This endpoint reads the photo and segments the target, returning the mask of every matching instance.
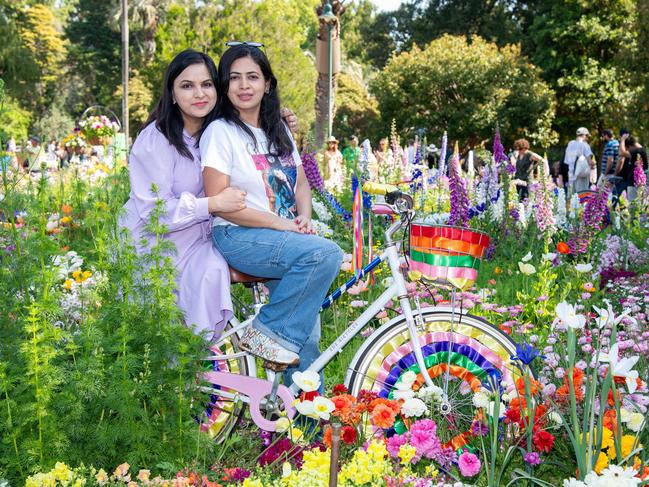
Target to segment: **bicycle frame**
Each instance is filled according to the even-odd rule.
[[[325,299],[321,307],[321,311],[327,308],[353,285],[383,262],[388,262],[393,280],[389,287],[354,320],[330,346],[306,369],[320,373],[326,366],[372,319],[380,311],[394,298],[398,297],[406,321],[416,360],[427,386],[434,386],[423,359],[421,346],[418,339],[417,322],[414,316],[403,276],[400,267],[401,261],[398,248],[399,242],[392,241],[392,235],[404,226],[403,221],[409,221],[408,217],[412,213],[402,213],[402,220],[393,223],[385,233],[386,246],[383,252],[344,284]],[[252,381],[259,381],[254,365],[250,370],[249,380],[250,384],[229,380],[229,373],[221,372],[210,372],[206,373],[212,383],[230,388],[238,392],[232,393],[222,391],[223,397],[236,398],[250,404],[259,404],[274,378],[274,372],[266,370],[267,380],[255,390],[255,385]],[[220,341],[241,331],[249,324],[259,311],[261,304],[256,303],[254,315],[235,325],[221,336]],[[244,351],[232,354],[210,357],[206,360],[224,360],[243,357],[253,357]],[[278,392],[287,404],[285,392],[289,392],[296,397],[300,389],[294,384],[289,388],[280,385]],[[257,415],[253,418],[258,425],[263,424],[266,429],[272,430],[271,424]],[[423,319],[419,324],[423,327]]]

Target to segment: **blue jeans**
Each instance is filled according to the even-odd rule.
[[[334,242],[317,236],[263,228],[254,228],[231,225],[213,226],[212,235],[214,244],[231,267],[248,274],[273,280],[268,285],[271,293],[269,302],[262,307],[252,326],[275,340],[287,349],[300,355],[299,370],[304,370],[319,354],[318,346],[320,333],[318,317],[321,305],[331,284],[339,271],[342,260],[342,251]]]

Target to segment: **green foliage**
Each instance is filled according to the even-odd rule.
[[[377,134],[377,128],[380,122],[380,115],[376,99],[369,94],[365,85],[357,72],[355,73],[342,73],[338,78],[338,86],[336,96],[337,107],[333,127],[334,133],[347,137],[353,134],[359,134],[364,137],[374,138]]]
[[[131,136],[135,138],[138,130],[148,118],[153,105],[153,95],[145,80],[141,74],[136,71],[129,76],[129,113],[131,124]],[[114,95],[114,100],[121,100],[122,94],[122,85],[119,85]]]
[[[18,141],[26,140],[28,136],[28,130],[31,119],[31,113],[20,106],[16,101],[9,97],[5,97],[3,107],[0,111],[0,140],[5,141],[13,136]]]
[[[485,1],[481,0],[416,0],[401,5],[392,15],[395,24],[392,34],[399,42],[401,49],[409,49],[413,44],[424,45],[444,34],[478,36],[501,45],[519,42],[521,38],[521,27],[517,20],[516,7],[527,2],[504,0]]]
[[[47,84],[57,79],[61,69],[66,53],[65,41],[60,27],[51,9],[42,4],[35,4],[27,9],[24,15],[25,19],[21,26],[20,33],[24,44],[33,57],[40,72],[40,82]]]
[[[392,33],[395,26],[395,20],[392,14],[384,12],[377,12],[376,6],[368,0],[355,0],[346,6],[346,10],[341,19],[341,44],[344,55],[349,59],[370,66],[374,69],[382,68],[390,58],[392,52],[396,50],[397,44]]]
[[[68,63],[81,78],[81,83],[77,83],[78,96],[82,101],[82,109],[93,104],[111,105],[112,96],[120,80],[121,61],[120,54],[120,34],[111,28],[110,24],[111,4],[103,0],[79,0],[71,14],[66,30],[66,34],[69,41],[68,58]]]
[[[548,86],[541,80],[539,71],[522,56],[518,46],[506,46],[501,48],[478,37],[473,38],[470,43],[465,37],[444,35],[421,50],[417,45],[410,51],[393,56],[386,67],[377,77],[373,85],[384,122],[394,118],[400,132],[422,128],[438,136],[445,130],[465,146],[477,146],[481,140],[491,138],[495,124],[500,123],[501,132],[511,139],[525,136],[535,144],[545,146],[555,141],[555,135],[550,128],[553,118],[553,95]]]
[[[33,130],[34,134],[40,136],[42,140],[61,140],[73,130],[75,126],[75,121],[65,109],[60,99],[55,99],[50,106],[46,109],[41,118],[34,123]]]
[[[212,451],[213,443],[199,431],[195,421],[205,401],[196,381],[205,342],[184,325],[175,303],[174,284],[169,244],[159,237],[165,230],[158,220],[165,207],[161,202],[151,216],[150,228],[159,238],[142,258],[117,230],[117,216],[128,190],[126,172],[108,178],[95,188],[76,178],[59,185],[48,185],[44,177],[38,184],[29,183],[18,193],[17,182],[4,173],[1,190],[5,197],[0,203],[0,215],[14,215],[17,210],[26,212],[19,231],[12,218],[0,231],[0,242],[15,249],[11,254],[0,255],[0,291],[5,297],[0,306],[0,471],[13,483],[40,469],[53,467],[57,460],[76,465],[84,463],[111,470],[124,461],[141,468],[162,464],[176,469],[193,462],[204,465]],[[54,263],[53,256],[64,256],[61,246],[65,241],[87,259],[82,266],[93,278],[93,286],[79,286],[74,295],[66,289],[61,266]],[[64,203],[71,205],[70,219],[75,223],[56,235],[46,229],[49,215]],[[73,281],[81,277],[64,272]]]
[[[566,0],[559,2],[548,0],[537,3],[525,48],[534,63],[543,70],[543,76],[557,92],[557,122],[562,133],[572,136],[578,126],[587,126],[597,130],[622,124],[628,109],[632,107],[637,96],[636,88],[643,80],[638,76],[640,65],[634,63],[632,55],[636,45],[638,33],[643,29],[636,29],[636,2],[629,0],[583,2],[579,0]]]

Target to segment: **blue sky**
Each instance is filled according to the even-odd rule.
[[[404,0],[372,0],[373,3],[379,7],[379,9],[384,11],[395,10],[399,7],[400,4],[404,2]]]

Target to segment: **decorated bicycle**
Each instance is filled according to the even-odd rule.
[[[384,196],[384,203],[375,204],[371,210],[376,214],[397,217],[385,232],[385,244],[382,252],[324,300],[322,310],[329,307],[357,282],[384,262],[388,263],[392,283],[338,337],[314,362],[307,370],[319,372],[395,297],[401,306],[401,313],[379,328],[361,344],[347,369],[345,384],[351,394],[358,395],[362,390],[371,391],[386,399],[397,398],[404,378],[416,376],[410,388],[433,401],[430,415],[438,422],[438,435],[448,445],[458,449],[469,441],[475,413],[472,403],[473,393],[497,388],[510,393],[520,372],[508,362],[517,350],[514,342],[505,334],[482,318],[466,314],[458,304],[458,292],[468,288],[476,281],[480,264],[489,244],[489,237],[483,233],[459,227],[426,224],[414,220],[413,199],[395,186],[365,183],[363,191]],[[281,370],[264,363],[264,374],[258,377],[255,357],[238,349],[238,340],[262,304],[258,287],[262,280],[233,271],[232,283],[241,282],[254,289],[255,311],[242,322],[234,320],[211,349],[215,354],[207,359],[214,363],[214,370],[206,373],[204,379],[210,383],[211,401],[202,427],[220,441],[232,431],[247,405],[255,425],[267,431],[276,431],[280,411],[291,419],[295,414],[293,403],[300,390],[296,385],[288,387],[281,383]],[[446,306],[423,307],[417,298],[409,299],[403,271],[404,263],[410,267],[410,278],[448,288],[450,292],[450,304]],[[407,418],[401,417],[393,424],[395,433],[403,433],[410,426]],[[400,231],[403,239],[396,239]]]

